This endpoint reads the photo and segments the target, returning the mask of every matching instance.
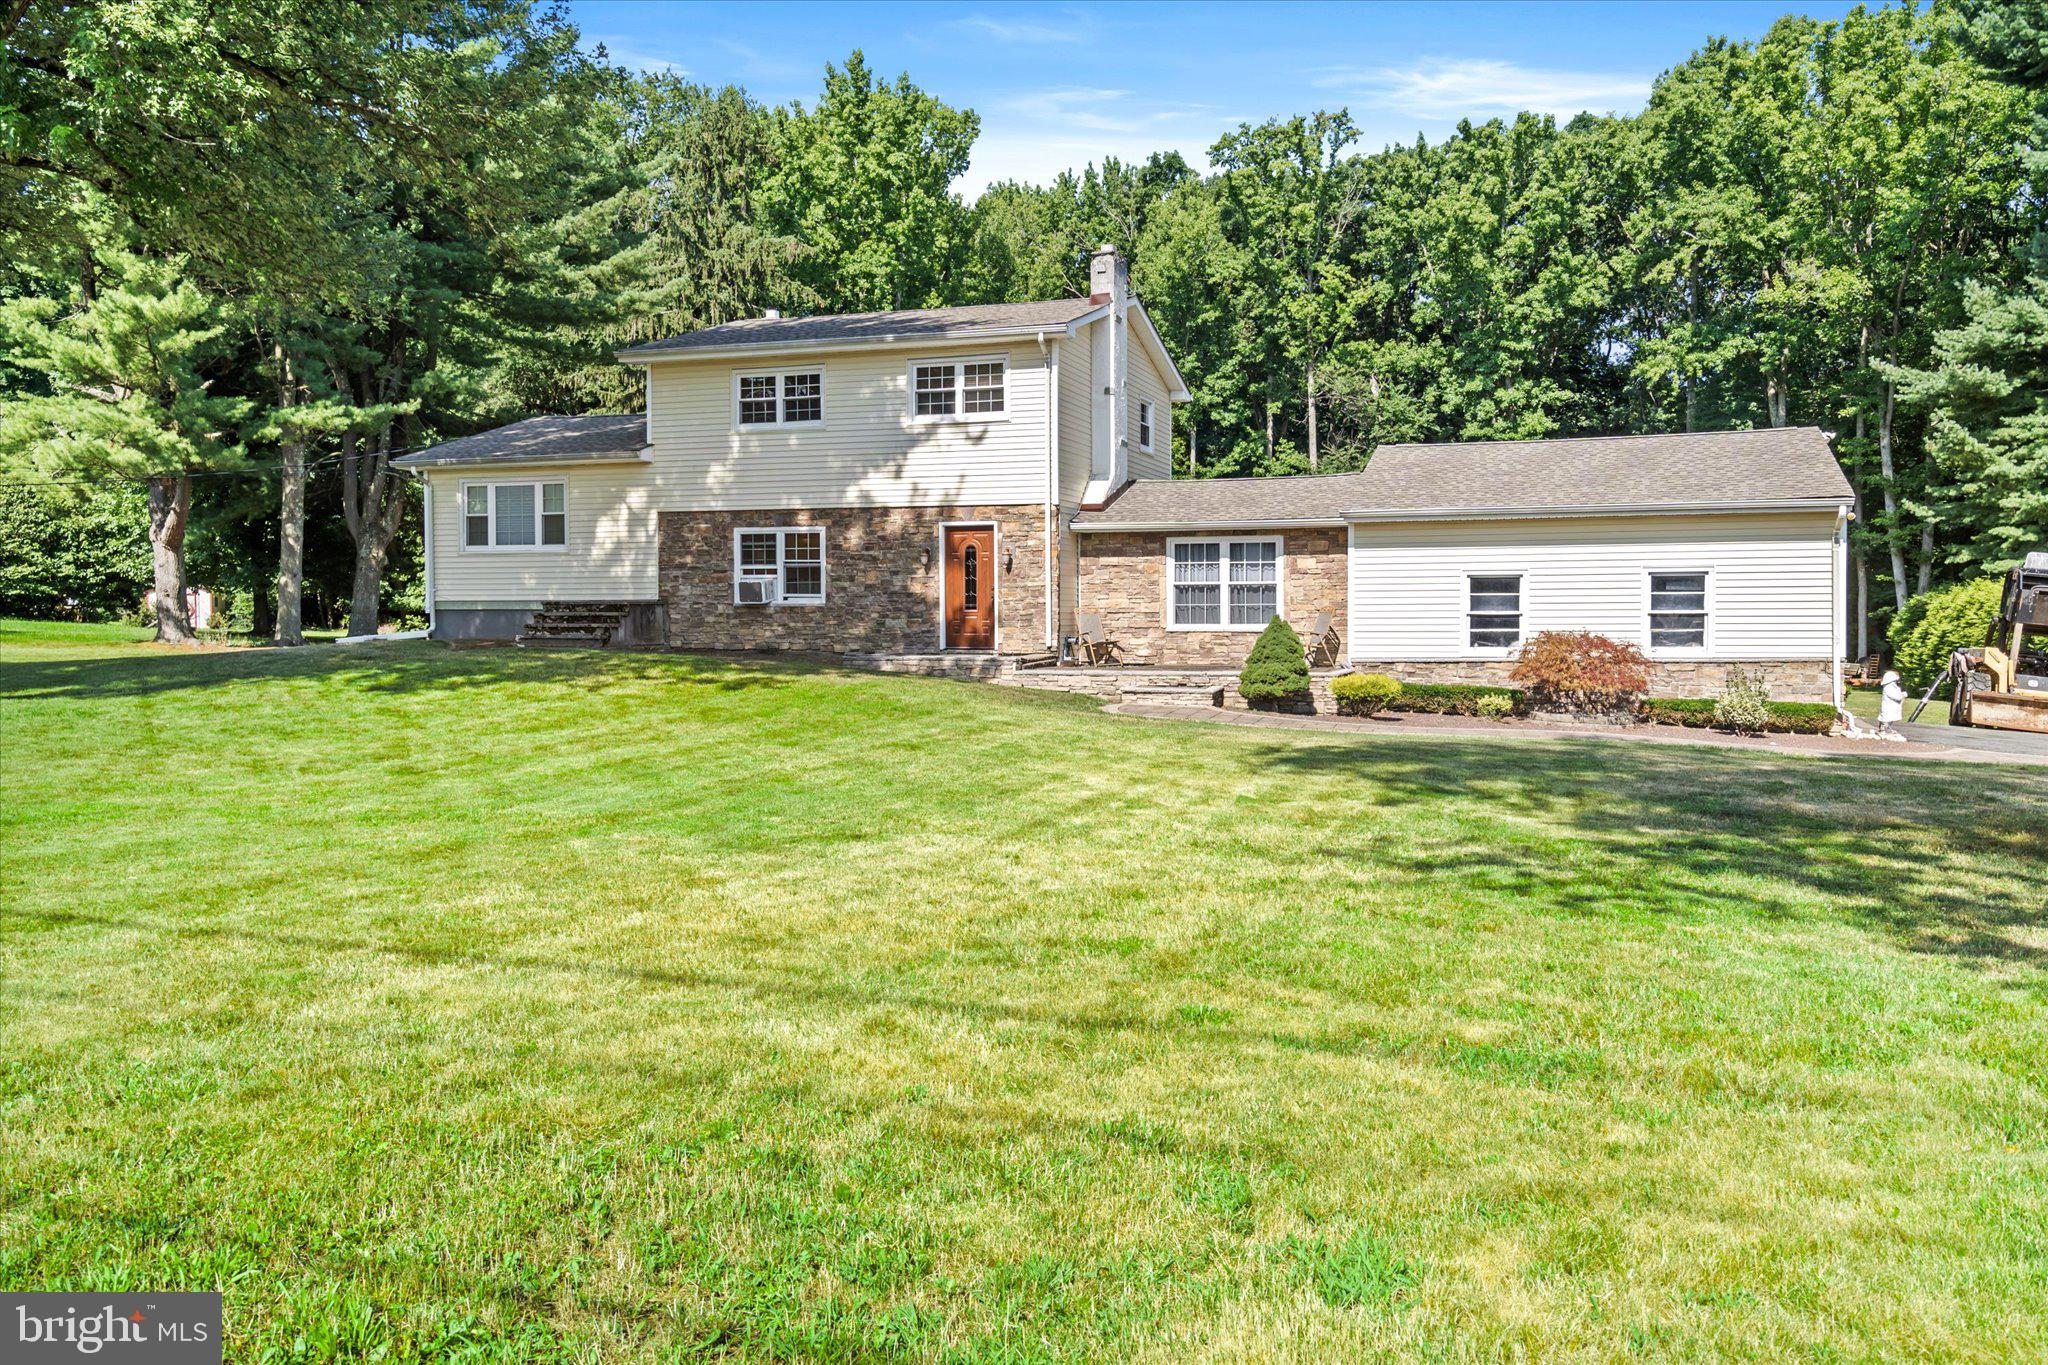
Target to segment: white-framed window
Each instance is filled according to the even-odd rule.
[[[1681,650],[1703,651],[1707,648],[1709,619],[1708,574],[1704,571],[1654,571],[1649,574],[1649,595],[1647,637],[1652,651]]]
[[[815,527],[735,528],[733,552],[734,601],[741,605],[816,605],[825,602],[825,558],[823,529]]]
[[[546,551],[565,548],[567,540],[566,483],[557,481],[466,482],[462,486],[464,525],[463,545],[466,550]]]
[[[1137,423],[1138,443],[1141,449],[1150,451],[1153,445],[1152,406],[1150,402],[1142,400],[1138,404],[1138,416]]]
[[[927,422],[998,420],[1007,414],[1007,363],[1002,357],[976,357],[912,362],[908,373],[912,421]]]
[[[822,369],[811,368],[800,370],[736,373],[734,377],[734,424],[736,429],[797,425],[820,425],[824,422]]]
[[[1178,630],[1261,630],[1282,611],[1281,542],[1277,537],[1242,538],[1178,539],[1168,541],[1168,628]]]
[[[1522,574],[1468,574],[1468,647],[1473,650],[1502,651],[1513,649],[1522,641]]]

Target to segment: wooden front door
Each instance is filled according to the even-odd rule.
[[[995,597],[994,532],[992,528],[948,528],[944,529],[944,586],[945,646],[950,649],[992,650],[995,638]]]

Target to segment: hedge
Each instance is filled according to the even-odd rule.
[[[1520,689],[1480,685],[1404,683],[1399,695],[1387,704],[1387,709],[1401,712],[1477,716],[1479,698],[1497,695],[1510,701],[1517,714],[1526,710],[1526,693]]]
[[[1403,691],[1402,683],[1386,675],[1373,673],[1347,673],[1332,679],[1330,687],[1341,714],[1369,716],[1395,702]]]
[[[1914,597],[1897,617],[1888,634],[1895,665],[1910,690],[1922,690],[1943,672],[1955,650],[1984,646],[2000,610],[2003,579],[1987,578],[1951,585]]]
[[[1651,698],[1642,703],[1641,712],[1643,719],[1652,723],[1676,725],[1688,728],[1714,728],[1716,698]],[[1771,718],[1766,730],[1777,733],[1827,734],[1837,720],[1834,708],[1826,703],[1770,702],[1769,709]]]

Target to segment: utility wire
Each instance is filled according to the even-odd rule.
[[[110,472],[100,476],[56,476],[40,475],[24,477],[0,472],[0,483],[29,487],[89,487],[121,482],[143,482],[160,477],[236,477],[282,470],[286,462],[244,464],[230,469],[199,469],[184,471],[171,470],[156,474],[125,474]],[[352,457],[339,453],[309,458],[304,461],[305,468],[336,464],[350,458],[368,458],[379,453],[371,450]],[[434,446],[419,446],[381,452],[388,459],[429,450]]]

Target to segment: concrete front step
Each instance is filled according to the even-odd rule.
[[[1124,682],[1119,685],[1119,698],[1124,703],[1197,707],[1220,707],[1224,705],[1225,691],[1223,684],[1165,683],[1142,683]]]
[[[978,681],[994,680],[1002,677],[1011,664],[1008,660],[991,654],[941,653],[894,653],[848,652],[842,655],[842,663],[850,667],[880,672],[956,678]]]

